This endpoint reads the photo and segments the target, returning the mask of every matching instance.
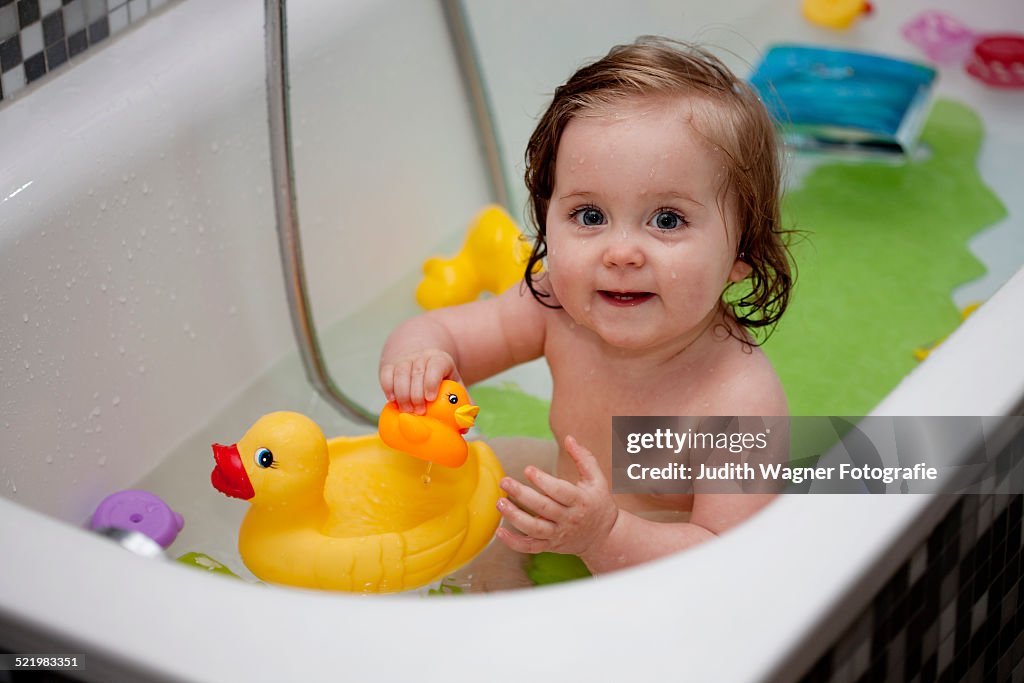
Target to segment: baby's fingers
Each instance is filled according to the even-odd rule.
[[[577,442],[573,436],[567,436],[564,441],[566,448],[574,463],[580,475],[579,479],[580,483],[591,483],[598,484],[607,489],[607,482],[596,459],[589,450]]]
[[[461,379],[450,356],[446,354],[436,354],[429,357],[426,362],[423,380],[424,394],[425,401],[434,401],[437,397],[440,384],[444,379],[451,379],[461,383]]]
[[[506,498],[500,498],[497,503],[497,508],[503,517],[511,524],[525,534],[533,538],[544,540],[552,538],[556,530],[555,525],[550,521],[526,513],[510,500]]]
[[[426,405],[424,381],[429,358],[425,356],[418,356],[413,358],[400,361],[394,364],[393,380],[394,394],[394,399],[400,411],[424,415]]]
[[[534,554],[546,551],[551,546],[550,541],[538,539],[515,533],[505,528],[499,528],[494,535],[507,546],[513,550],[522,553]]]
[[[558,522],[564,513],[566,508],[547,496],[509,477],[505,477],[500,483],[500,488],[519,506],[550,521]]]
[[[393,364],[382,365],[379,371],[379,383],[387,401],[395,401],[394,380],[395,368]]]
[[[576,485],[549,474],[532,465],[524,470],[526,478],[542,493],[563,506],[570,507],[576,504],[580,498],[580,492]]]

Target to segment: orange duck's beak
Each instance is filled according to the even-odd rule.
[[[474,425],[476,417],[480,411],[479,406],[473,405],[465,405],[455,409],[454,418],[460,432],[464,433]]]
[[[212,485],[218,490],[226,495],[246,500],[256,495],[242,462],[237,445],[225,446],[218,444],[212,444],[216,466],[211,474]]]

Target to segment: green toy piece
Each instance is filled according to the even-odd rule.
[[[177,558],[176,561],[189,566],[192,566],[205,571],[232,577],[238,579],[240,578],[224,565],[204,553],[196,552],[189,552]]]
[[[592,577],[591,573],[581,559],[575,555],[544,552],[532,556],[528,561],[526,571],[527,575],[535,585],[544,585],[564,582],[583,578]]]
[[[437,588],[430,588],[427,593],[428,596],[447,595],[456,595],[464,593],[464,589],[457,584],[455,577],[448,577],[441,581]]]

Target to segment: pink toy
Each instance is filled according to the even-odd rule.
[[[922,49],[929,59],[938,64],[945,65],[964,64],[969,75],[990,86],[1004,88],[1024,88],[1024,35],[1013,34],[986,35],[977,33],[947,14],[929,9],[902,27],[902,34],[910,42]]]
[[[979,36],[954,18],[939,11],[929,10],[919,15],[902,27],[902,35],[910,42],[920,48],[931,61],[942,65],[952,65],[964,63]]]

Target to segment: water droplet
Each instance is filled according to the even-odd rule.
[[[98,466],[102,467],[105,466],[107,460],[106,456],[100,456],[100,457],[97,462]]]
[[[113,406],[117,406],[120,404],[121,400],[119,396],[114,396],[112,399],[112,404]]]
[[[28,321],[29,323],[29,317],[27,313],[23,314],[23,322],[27,323]]]
[[[220,148],[218,143],[216,141],[211,143],[210,149],[214,154],[218,153]]]
[[[48,464],[52,464],[54,460],[53,456],[48,454],[45,458],[45,462]]]

